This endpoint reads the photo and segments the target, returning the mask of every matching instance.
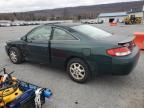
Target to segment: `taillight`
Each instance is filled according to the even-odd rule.
[[[122,47],[118,48],[114,48],[107,50],[107,54],[111,56],[125,56],[131,54],[131,52],[129,48],[127,47]]]

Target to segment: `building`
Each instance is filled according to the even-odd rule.
[[[124,18],[128,16],[127,12],[114,12],[112,13],[103,13],[99,14],[98,19],[99,21],[108,22],[113,22],[114,21],[121,22],[125,19]]]

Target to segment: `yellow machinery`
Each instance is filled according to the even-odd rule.
[[[124,20],[124,23],[127,24],[131,25],[132,24],[141,24],[142,20],[142,18],[140,17],[135,17],[135,15],[131,15],[130,17],[126,17]]]
[[[0,92],[0,107],[2,107],[16,99],[17,97],[22,95],[22,92],[19,88],[15,89],[12,87],[4,90],[2,90]]]
[[[7,104],[11,102],[17,98],[17,97],[22,95],[24,93],[19,89],[19,85],[17,81],[16,82],[16,78],[10,76],[12,75],[5,73],[3,74],[5,75],[0,75],[0,108],[5,106]]]

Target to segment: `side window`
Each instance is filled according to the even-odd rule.
[[[46,27],[41,27],[36,29],[30,33],[27,37],[28,40],[35,41],[45,41],[49,40],[51,33],[51,27],[50,27],[44,26]]]
[[[54,31],[53,36],[53,40],[76,40],[76,38],[75,38],[71,35],[66,32],[66,31],[59,29],[55,28]]]

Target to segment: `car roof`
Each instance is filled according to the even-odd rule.
[[[69,27],[70,28],[76,26],[82,25],[83,24],[75,23],[62,23],[58,24],[44,24],[47,25],[59,27],[65,28]]]

